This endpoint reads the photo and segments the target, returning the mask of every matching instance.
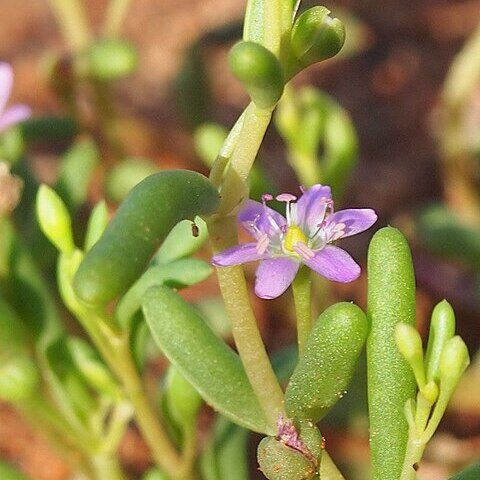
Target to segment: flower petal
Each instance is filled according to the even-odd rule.
[[[246,243],[229,248],[213,256],[211,261],[214,266],[232,266],[258,260],[266,256],[258,253],[256,243]]]
[[[375,223],[378,217],[373,209],[345,209],[334,213],[328,216],[326,222],[325,229],[327,232],[327,238],[329,242],[335,235],[335,239],[347,237],[360,233],[369,228]]]
[[[305,232],[314,233],[318,228],[318,226],[324,219],[329,200],[331,200],[331,191],[330,187],[317,184],[310,188],[301,196],[297,202],[296,207],[297,223]]]
[[[317,252],[314,257],[310,259],[306,258],[303,260],[306,265],[314,271],[330,280],[345,283],[352,281],[359,277],[361,271],[360,267],[346,251],[338,247],[331,245],[327,245],[321,250]]]
[[[238,221],[253,237],[258,238],[263,233],[265,233],[270,237],[280,233],[280,228],[286,224],[286,219],[281,214],[261,203],[251,200],[247,200],[244,207],[243,207],[238,216]]]
[[[0,116],[3,111],[10,96],[13,82],[13,72],[11,67],[8,63],[0,62]]]
[[[300,265],[297,261],[284,257],[278,257],[276,258],[263,260],[260,264],[256,272],[255,291],[256,295],[265,299],[272,299],[276,298],[285,292],[294,279],[298,270]]]
[[[14,105],[6,110],[0,117],[0,132],[15,124],[16,124],[28,118],[31,114],[31,110],[28,106],[24,105]]]

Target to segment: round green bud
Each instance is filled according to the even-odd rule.
[[[136,69],[138,62],[138,53],[136,47],[131,43],[125,40],[100,40],[90,46],[85,55],[86,66],[88,74],[91,78],[101,81],[111,81],[125,77],[133,73]]]
[[[291,48],[297,60],[297,65],[293,67],[294,73],[311,64],[325,60],[334,56],[341,50],[345,41],[345,27],[339,19],[330,17],[330,10],[322,6],[317,6],[307,10],[298,17],[292,29],[291,38]]]
[[[395,338],[398,349],[413,370],[417,383],[420,388],[423,388],[425,384],[425,375],[423,361],[423,349],[421,337],[416,328],[405,323],[400,323],[396,325],[395,332]]]
[[[314,478],[317,473],[315,465],[301,453],[294,449],[289,447],[279,440],[273,437],[265,437],[259,444],[257,450],[257,458],[260,469],[265,476],[270,480],[309,480]]]
[[[66,254],[71,254],[75,249],[71,226],[71,218],[66,206],[57,193],[51,188],[44,184],[39,187],[37,195],[36,210],[37,220],[43,233],[52,243],[58,250]]]
[[[437,400],[439,393],[439,389],[436,383],[432,380],[433,381],[430,381],[421,389],[421,393],[429,403],[433,405]]]
[[[0,399],[10,402],[16,402],[28,399],[36,392],[40,379],[38,370],[32,359],[25,352],[14,356],[0,366]]]
[[[442,389],[445,383],[456,384],[469,364],[470,360],[467,347],[463,340],[460,336],[456,335],[445,343],[445,345],[441,354],[439,367],[440,385]]]
[[[257,43],[242,41],[233,46],[229,54],[229,62],[230,68],[234,75],[244,86],[253,101],[259,108],[264,109],[272,108],[278,102],[282,95],[284,87],[284,79],[281,65],[275,55],[269,50]]]
[[[202,403],[202,398],[197,391],[178,371],[175,367],[170,366],[167,375],[166,380],[165,391],[167,407],[172,419],[178,425],[188,425],[194,422],[199,409]]]

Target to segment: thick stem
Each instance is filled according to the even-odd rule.
[[[52,11],[55,16],[61,30],[62,34],[72,51],[76,53],[81,51],[90,44],[92,37],[86,13],[81,1],[77,0],[48,0]]]
[[[401,473],[400,480],[416,480],[416,470],[421,459],[426,445],[426,443],[419,439],[414,431],[410,430],[409,439],[408,438],[407,448]]]
[[[115,355],[115,364],[111,366],[119,377],[134,408],[135,416],[140,430],[151,451],[152,456],[159,467],[164,471],[173,479],[177,479],[181,465],[181,458],[172,443],[145,393],[144,386],[137,369],[132,358],[128,338],[126,335],[122,339],[118,339],[112,345]]]
[[[320,469],[320,476],[321,480],[345,480],[344,476],[342,475],[329,455],[327,451],[323,451],[321,458]]]
[[[91,457],[90,461],[94,477],[97,480],[126,480],[126,477],[116,457],[111,455],[99,454]]]
[[[311,272],[307,267],[303,266],[300,269],[292,285],[297,325],[297,339],[299,352],[299,356],[302,355],[312,327],[311,291],[312,282],[311,279]]]
[[[240,266],[221,268],[217,269],[218,280],[225,303],[227,314],[232,326],[232,331],[236,346],[253,389],[272,428],[272,432],[276,432],[276,424],[279,414],[284,412],[283,403],[283,393],[273,370],[258,328],[254,314],[249,301],[248,292],[243,270]],[[236,217],[211,218],[208,224],[212,246],[215,252],[221,251],[237,242],[236,231]]]

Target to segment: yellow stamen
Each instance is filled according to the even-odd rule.
[[[305,234],[300,227],[295,225],[288,226],[288,228],[284,238],[284,248],[292,253],[294,251],[293,248],[298,242],[302,242],[307,245],[308,239]]]

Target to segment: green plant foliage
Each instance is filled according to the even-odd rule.
[[[410,250],[407,241],[397,229],[388,226],[378,231],[371,240],[368,255],[368,318],[370,325],[367,348],[368,400],[369,404],[370,434],[374,480],[384,480],[388,478],[399,478],[408,438],[408,427],[404,412],[404,407],[407,400],[415,397],[416,385],[414,376],[409,366],[398,351],[395,340],[395,326],[400,323],[415,325],[415,280]]]
[[[354,371],[356,363],[363,347],[367,334],[367,322],[364,314],[360,308],[353,304],[347,303],[339,303],[330,307],[322,313],[316,322],[306,344],[304,353],[301,357],[287,387],[285,395],[285,406],[288,416],[307,419],[318,422],[328,411],[345,393]]]
[[[258,432],[269,432],[270,429],[247,378],[239,357],[220,339],[214,335],[210,329],[191,306],[178,295],[167,287],[159,286],[150,289],[144,297],[143,310],[154,339],[163,352],[179,371],[197,390],[211,406],[237,424]]]
[[[214,213],[219,203],[218,192],[206,178],[195,172],[184,170],[172,170],[159,172],[145,179],[132,190],[120,207],[111,223],[101,238],[86,255],[74,279],[74,288],[79,298],[92,305],[104,305],[128,289],[146,268],[150,259],[171,230],[180,220],[187,218],[194,219],[196,215]]]

